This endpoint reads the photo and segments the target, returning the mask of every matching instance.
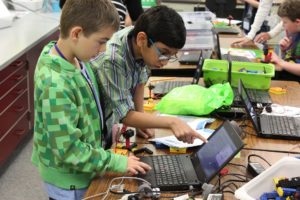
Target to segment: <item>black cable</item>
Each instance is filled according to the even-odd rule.
[[[243,119],[241,124],[240,127],[244,133],[248,135],[257,136],[257,135],[252,133],[245,130],[245,126],[247,128],[248,127],[255,131],[254,127],[253,126],[249,126],[246,122],[247,118],[246,116],[245,119]]]
[[[245,147],[242,149],[246,150],[259,151],[270,152],[272,152],[275,153],[273,152],[280,153],[295,154],[300,154],[300,152],[285,151],[281,150],[272,150],[264,149],[250,148]]]
[[[241,180],[247,181],[251,179],[251,178],[246,175],[234,173],[228,173],[230,174],[226,174],[222,177],[228,176],[232,176],[240,179]]]
[[[114,191],[111,189],[108,191],[113,194],[119,195],[132,194],[139,193],[137,192],[131,192],[127,190],[124,189],[123,192],[118,192]]]
[[[245,134],[253,136],[257,136],[257,134],[254,134],[250,132],[246,131],[243,129],[242,130]]]
[[[232,188],[228,186],[233,185],[234,185],[235,188],[233,189],[235,190],[239,188],[240,187],[236,186],[238,185],[233,182],[229,183],[228,184],[223,186],[220,190],[220,191],[224,191],[225,188],[229,187],[231,190]]]
[[[234,195],[234,192],[232,191],[222,191],[222,193],[229,193]]]
[[[263,157],[256,154],[251,154],[249,155],[248,156],[248,163],[251,163],[250,158],[253,157],[257,157],[264,161],[270,166],[272,165],[264,158]]]
[[[234,182],[238,182],[243,183],[248,182],[244,180],[230,179],[222,183],[220,188],[227,183]]]
[[[246,166],[245,166],[241,164],[231,163],[227,163],[230,165],[238,166],[242,167],[246,169]]]
[[[185,190],[177,191],[160,191],[160,193],[184,193],[193,192],[193,189],[189,190]]]

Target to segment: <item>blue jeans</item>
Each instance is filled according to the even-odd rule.
[[[60,200],[80,200],[84,197],[85,191],[86,193],[87,188],[82,189],[78,189],[70,190],[60,188],[48,183],[44,183],[45,186],[49,197],[49,199]]]

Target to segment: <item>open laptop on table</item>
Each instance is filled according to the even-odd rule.
[[[270,95],[268,91],[266,90],[248,89],[245,88],[250,99],[254,107],[257,107],[257,104],[261,104],[264,106],[272,104],[272,100]],[[245,105],[243,104],[238,91],[238,88],[232,88],[234,93],[234,95],[233,106],[238,107],[242,107]]]
[[[148,173],[144,175],[141,174],[138,176],[150,182],[152,187],[159,187],[161,191],[169,191],[188,190],[192,187],[201,187],[203,183],[208,183],[225,165],[229,163],[232,158],[239,152],[244,145],[241,139],[236,131],[228,121],[225,121],[209,138],[207,143],[202,145],[195,153],[191,154],[169,155],[162,155],[141,157],[141,161],[149,164],[152,168]]]
[[[213,29],[213,35],[215,47],[215,52],[218,58],[219,59],[224,60],[228,60],[228,54],[223,54],[221,53],[220,40],[218,32],[215,32],[217,31]],[[246,62],[253,62],[249,58],[244,56],[230,55],[230,59],[233,61]]]
[[[197,65],[199,61],[199,57],[201,52],[202,54],[203,59],[207,59],[211,58],[212,52],[211,48],[206,50],[195,51],[193,50],[182,51],[182,53],[178,60],[180,64],[185,65]]]
[[[284,116],[280,116],[263,114],[259,115],[254,108],[245,88],[241,80],[240,80],[238,89],[241,99],[244,104],[246,111],[250,117],[250,119],[256,132],[258,136],[263,137],[277,139],[281,139],[300,140],[300,118]]]
[[[153,93],[156,94],[166,94],[176,87],[179,87],[192,84],[198,84],[202,72],[202,68],[204,61],[202,50],[198,58],[198,62],[192,81],[162,81],[155,84],[154,85]]]

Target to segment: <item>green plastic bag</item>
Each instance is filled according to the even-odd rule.
[[[224,105],[227,106],[232,104],[234,95],[231,87],[229,83],[223,84],[215,84],[208,88],[205,88],[199,85],[189,85],[181,87],[175,88],[162,98],[160,102],[156,105],[155,109],[161,112],[159,113],[182,115],[206,115],[210,113],[216,109]]]

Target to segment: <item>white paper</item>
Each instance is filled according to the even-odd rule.
[[[170,147],[182,148],[186,148],[200,146],[203,144],[203,141],[199,139],[195,139],[193,144],[183,143],[185,142],[180,141],[173,135],[171,136],[169,136],[158,138],[149,139],[149,141],[158,142]],[[201,124],[205,121],[213,122],[215,119],[211,118],[203,118],[188,116],[176,116],[184,121],[194,130],[200,134],[204,137],[207,138],[212,134],[214,130],[208,129],[198,129],[199,122]],[[173,116],[171,115],[166,115],[162,114],[162,116]]]

